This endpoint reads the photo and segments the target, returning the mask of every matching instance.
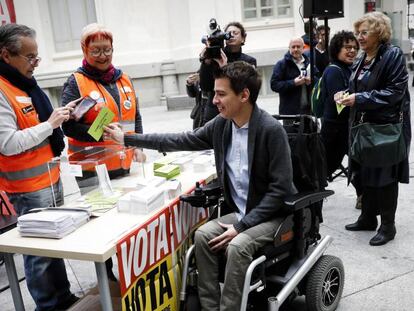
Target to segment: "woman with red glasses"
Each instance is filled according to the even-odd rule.
[[[71,75],[63,86],[62,99],[62,105],[81,98],[86,98],[94,104],[84,114],[71,119],[63,126],[63,130],[68,139],[68,152],[70,160],[81,159],[91,153],[90,146],[95,148],[95,154],[101,155],[99,164],[106,163],[110,179],[130,173],[129,172],[132,160],[144,162],[146,157],[142,150],[137,148],[125,148],[112,141],[103,141],[102,137],[97,141],[87,133],[102,108],[107,107],[115,114],[113,122],[120,122],[124,132],[134,133],[143,133],[142,120],[138,105],[138,100],[132,82],[128,76],[119,69],[114,67],[112,63],[113,47],[113,38],[112,33],[101,25],[94,23],[83,28],[81,39],[81,46],[84,58],[81,66]],[[78,180],[80,188],[91,185],[91,180],[96,180],[96,174],[93,167],[87,168],[83,167],[83,178]],[[109,278],[117,281],[112,271],[112,260],[107,260],[106,265]]]
[[[109,108],[115,116],[112,122],[119,122],[125,132],[143,133],[142,120],[138,105],[138,100],[132,82],[128,76],[119,69],[114,67],[112,63],[113,49],[113,38],[112,33],[101,25],[94,23],[83,28],[81,39],[81,46],[84,58],[81,66],[71,75],[63,86],[62,99],[62,106],[76,99],[87,98],[93,101],[93,106],[80,118],[72,119],[67,122],[63,128],[65,135],[69,137],[69,146],[68,150],[69,156],[75,152],[80,153],[91,146],[95,147],[99,150],[111,150],[114,146],[114,142],[104,142],[102,138],[98,141],[88,134],[89,128],[103,107]],[[129,149],[123,151],[121,156],[110,158],[106,157],[105,163],[108,169],[110,178],[124,175],[129,173],[130,166],[133,159],[139,162],[145,161],[145,156],[140,149]]]

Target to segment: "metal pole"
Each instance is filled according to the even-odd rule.
[[[17,276],[16,269],[13,257],[13,254],[9,253],[4,253],[4,257],[7,275],[8,277],[10,288],[12,295],[14,306],[16,311],[23,311],[25,310],[21,293],[19,283]]]
[[[313,19],[312,15],[309,19],[309,25],[310,51],[310,68],[311,82],[311,86],[313,86],[315,81],[314,80],[314,42]],[[308,100],[310,104],[310,95],[309,93]]]
[[[100,295],[101,306],[103,311],[113,311],[111,295],[110,296],[109,284],[107,274],[106,267],[104,262],[95,262],[96,273],[97,273],[98,284]]]
[[[325,16],[324,19],[325,36],[325,52],[328,53],[329,43],[329,39],[328,22],[328,17]]]

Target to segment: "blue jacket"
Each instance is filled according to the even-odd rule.
[[[293,80],[301,74],[291,55],[288,51],[282,60],[278,61],[273,68],[273,73],[271,79],[271,88],[274,92],[278,92],[280,97],[279,110],[279,114],[284,115],[293,115],[301,113],[305,113],[310,114],[310,104],[307,110],[302,112],[300,108],[302,91],[302,86],[296,86]],[[302,55],[305,59],[304,67],[308,67],[309,63],[309,59],[306,55]],[[306,87],[309,100],[312,88],[312,87],[310,85]]]
[[[339,115],[338,114],[335,101],[334,100],[334,94],[340,91],[348,90],[349,84],[349,79],[352,72],[351,67],[342,62],[338,61],[334,61],[333,64],[341,68],[341,69],[334,66],[328,66],[325,70],[323,74],[323,84],[327,91],[327,99],[325,100],[324,109],[323,120],[327,121],[340,123],[347,124],[348,122],[350,108],[348,107],[343,108],[343,109]]]

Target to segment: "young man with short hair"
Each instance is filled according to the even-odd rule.
[[[106,126],[106,137],[129,146],[135,146],[165,151],[214,149],[217,173],[219,179],[223,187],[225,202],[225,207],[220,218],[212,220],[201,226],[195,233],[196,259],[199,272],[198,286],[202,310],[239,310],[245,273],[256,251],[265,244],[272,241],[278,226],[284,197],[294,193],[291,159],[287,136],[281,124],[269,114],[258,107],[256,101],[261,85],[261,80],[255,68],[245,62],[237,61],[224,66],[215,78],[215,94],[213,102],[217,107],[220,114],[202,127],[191,132],[172,134],[125,134],[115,125]],[[226,254],[227,260],[223,292],[220,291],[218,271],[219,256]]]

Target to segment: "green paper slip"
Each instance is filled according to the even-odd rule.
[[[338,115],[340,114],[345,107],[344,105],[340,104],[336,104],[337,111]]]
[[[103,134],[104,130],[103,131],[103,126],[110,124],[113,119],[115,115],[114,114],[108,107],[103,107],[89,129],[88,134],[93,137],[96,141],[99,141]]]
[[[180,166],[167,164],[153,171],[155,176],[165,177],[166,179],[170,179],[180,174],[180,169],[179,167]]]

